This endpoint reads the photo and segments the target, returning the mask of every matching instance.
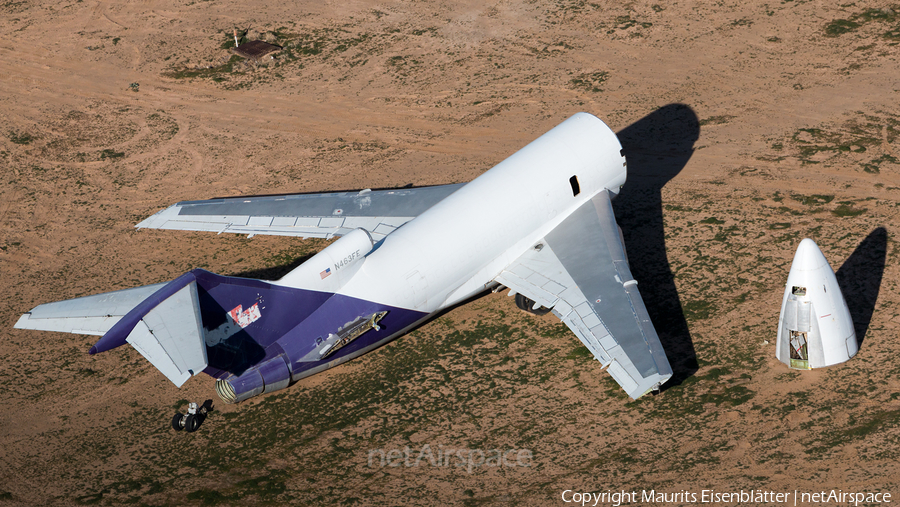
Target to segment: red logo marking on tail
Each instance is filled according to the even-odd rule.
[[[240,305],[228,312],[228,313],[232,320],[242,328],[246,327],[260,318],[261,318],[261,314],[258,302],[243,312],[242,310],[242,305]]]

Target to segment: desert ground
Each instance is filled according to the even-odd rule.
[[[637,505],[698,505],[701,490],[890,493],[900,500],[900,309],[897,228],[900,187],[900,5],[871,1],[669,2],[502,1],[494,2],[386,1],[314,2],[3,0],[0,11],[0,286],[8,305],[0,330],[0,505],[571,505],[562,492],[638,491]],[[94,337],[12,329],[17,317],[40,303],[169,280],[192,268],[265,279],[275,279],[327,244],[325,240],[134,230],[134,223],[177,201],[225,196],[431,185],[469,181],[579,110],[596,114],[618,133],[628,155],[629,179],[615,205],[634,274],[676,374],[661,394],[631,401],[557,318],[522,313],[505,293],[488,295],[451,311],[369,355],[275,393],[233,406],[218,401],[212,379],[203,374],[177,389],[129,346],[89,357]],[[814,238],[836,271],[862,341],[857,357],[842,365],[808,372],[793,372],[774,358],[776,327],[785,281],[795,249],[803,237]],[[379,464],[371,453],[410,450],[415,458],[427,445],[432,453],[462,449],[528,451],[528,463],[466,468],[452,462]],[[275,58],[255,66],[231,55],[233,29],[284,47]],[[211,399],[215,409],[195,434],[175,433],[169,426],[175,408]],[[669,497],[639,498],[648,490]]]

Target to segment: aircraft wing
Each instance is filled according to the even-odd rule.
[[[14,327],[20,329],[28,329],[64,332],[79,334],[102,336],[117,322],[131,310],[166,284],[162,283],[56,302],[43,304],[22,315]]]
[[[636,399],[672,377],[671,368],[630,271],[608,192],[604,191],[583,205],[546,236],[539,247],[532,248],[503,270],[494,280],[510,288],[510,296],[519,293],[554,312],[575,334],[603,365],[629,396]]]
[[[357,228],[364,228],[377,241],[405,223],[414,218],[464,185],[464,183],[415,188],[326,193],[221,198],[208,200],[179,202],[138,223],[136,228],[166,229],[196,231],[226,232],[252,235],[261,234],[288,236],[328,238],[345,234]]]

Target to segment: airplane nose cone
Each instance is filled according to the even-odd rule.
[[[858,352],[858,346],[851,316],[834,273],[818,246],[810,239],[803,239],[797,249],[785,288],[779,324],[776,351],[776,357],[791,368],[800,369],[820,368],[846,362]]]
[[[792,270],[795,269],[801,271],[814,271],[826,266],[830,267],[826,259],[814,241],[808,238],[802,240],[795,254],[792,265]]]

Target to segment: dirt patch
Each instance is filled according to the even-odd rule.
[[[900,197],[898,8],[890,4],[784,3],[759,4],[534,2],[521,4],[458,2],[249,5],[233,2],[11,2],[0,4],[0,69],[0,165],[0,287],[11,306],[0,326],[0,378],[5,408],[0,417],[0,505],[464,504],[562,504],[561,491],[682,490],[892,491],[898,481],[898,289],[897,201]],[[358,361],[308,379],[285,391],[235,407],[220,404],[196,434],[174,434],[167,425],[176,406],[215,397],[211,379],[195,378],[179,391],[129,347],[89,357],[90,337],[12,330],[18,315],[40,303],[172,279],[193,267],[270,279],[327,243],[294,239],[133,230],[134,224],[175,201],[222,196],[440,184],[469,181],[575,112],[584,110],[607,120],[626,146],[631,174],[616,207],[634,273],[677,375],[665,393],[631,402],[556,318],[523,315],[505,294],[491,295],[454,311]],[[797,244],[811,236],[845,281],[864,340],[857,357],[845,365],[801,375],[774,359],[775,329],[784,282]],[[378,451],[422,453],[425,445],[434,456],[462,450],[528,450],[528,466],[456,466],[459,461],[381,464]],[[250,28],[246,36],[283,47],[275,59],[254,66],[232,57],[233,30]]]

